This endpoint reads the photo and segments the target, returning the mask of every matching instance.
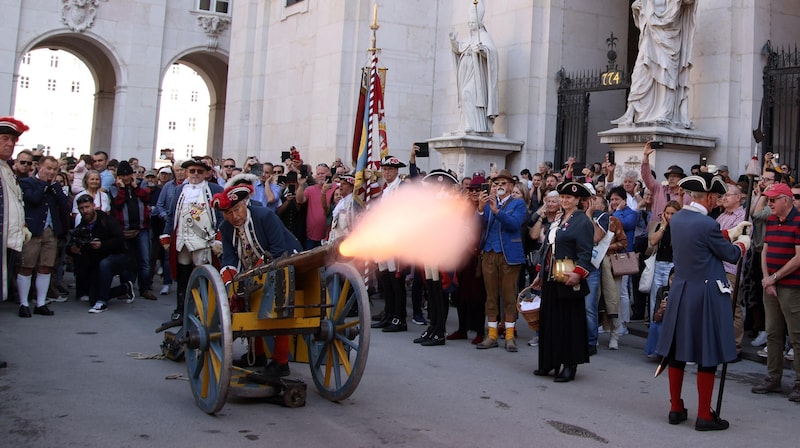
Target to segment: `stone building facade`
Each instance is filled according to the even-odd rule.
[[[308,162],[328,162],[337,156],[349,159],[360,72],[368,60],[373,4],[379,4],[377,40],[382,66],[388,68],[385,101],[389,148],[393,154],[406,158],[412,142],[439,137],[455,130],[458,122],[454,66],[448,35],[453,30],[464,36],[471,0],[227,0],[131,0],[5,0],[3,4],[6,25],[0,32],[0,107],[6,112],[14,111],[16,78],[22,55],[35,48],[61,48],[76,54],[90,67],[97,85],[92,131],[92,149],[109,149],[113,157],[137,157],[150,166],[157,156],[155,144],[162,79],[172,63],[180,62],[191,66],[206,79],[210,89],[209,153],[242,159],[247,155],[257,155],[263,160],[276,160],[281,151],[294,144]],[[630,23],[630,0],[487,0],[484,22],[498,49],[500,62],[500,115],[494,124],[495,133],[523,142],[522,151],[508,156],[504,164],[515,171],[555,157],[559,73],[598,69],[607,66],[607,39],[612,33],[619,38],[616,48],[621,67],[635,54],[636,30]],[[751,132],[757,120],[763,91],[762,71],[766,61],[764,43],[794,45],[800,41],[800,4],[795,0],[698,0],[689,109],[696,129],[716,138],[716,148],[707,152],[708,162],[742,168],[753,149]],[[592,102],[590,115],[614,118],[625,110],[624,96],[600,96]],[[592,134],[583,156],[589,161],[600,160],[605,149]],[[425,169],[439,168],[442,158],[435,153],[420,165]]]

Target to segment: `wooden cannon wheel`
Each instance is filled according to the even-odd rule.
[[[226,290],[219,274],[212,265],[200,265],[193,270],[188,284],[185,304],[183,325],[185,344],[185,357],[191,388],[197,404],[206,413],[213,414],[221,409],[226,401],[231,379],[232,353],[232,339],[231,320]]]
[[[370,334],[370,321],[368,296],[362,277],[353,266],[337,262],[321,271],[321,280],[324,290],[323,303],[331,306],[323,311],[319,333],[305,336],[309,352],[309,362],[313,380],[321,395],[331,401],[344,400],[354,392],[359,383],[367,362]]]

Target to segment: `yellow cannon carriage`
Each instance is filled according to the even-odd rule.
[[[211,415],[222,408],[229,392],[242,396],[275,396],[276,385],[252,380],[253,372],[232,366],[232,341],[240,337],[261,337],[287,334],[299,336],[297,346],[306,345],[313,382],[320,394],[333,402],[348,398],[358,386],[367,362],[370,332],[370,324],[368,297],[362,277],[357,269],[348,264],[336,261],[336,246],[324,246],[309,251],[277,259],[272,262],[238,274],[231,285],[226,288],[218,272],[210,265],[198,266],[192,273],[187,290],[182,330],[178,333],[178,339],[184,346],[189,379],[197,405]],[[305,388],[290,387],[292,380],[276,380],[286,385],[283,400],[287,406],[297,406],[305,403]],[[229,297],[244,305],[244,311],[230,313]]]

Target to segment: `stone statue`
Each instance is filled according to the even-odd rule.
[[[459,42],[455,32],[450,33],[451,46],[455,59],[457,75],[458,101],[460,112],[460,119],[459,130],[469,133],[492,134],[494,118],[498,115],[498,54],[491,38],[483,25],[483,20],[485,9],[482,1],[470,4],[469,23],[469,38]]]
[[[632,75],[632,82],[625,115],[610,123],[625,126],[636,124],[661,125],[674,127],[691,128],[691,121],[688,112],[688,87],[695,27],[696,0],[635,0],[631,6],[634,21],[640,32],[637,57]]]

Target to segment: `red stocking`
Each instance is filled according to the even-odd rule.
[[[698,418],[705,420],[712,420],[711,409],[711,398],[714,387],[715,376],[713,372],[697,372],[697,379],[698,401]]]
[[[668,370],[669,386],[671,405],[671,412],[681,412],[684,408],[681,398],[682,388],[682,384],[684,376],[684,370],[674,367],[669,367]]]

